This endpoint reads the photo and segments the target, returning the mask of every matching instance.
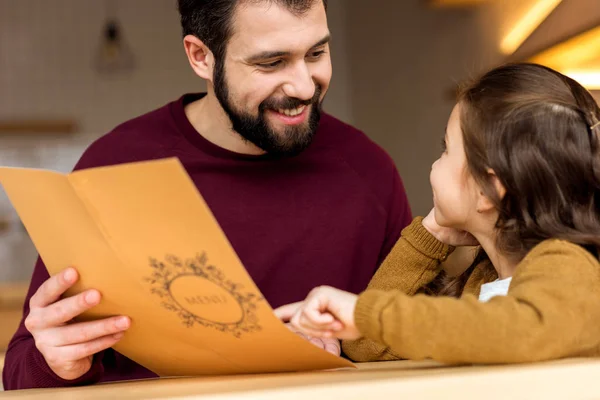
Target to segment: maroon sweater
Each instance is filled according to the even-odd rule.
[[[75,168],[79,169],[169,157],[178,157],[202,194],[248,271],[272,307],[302,300],[314,286],[329,285],[356,293],[364,289],[377,268],[399,237],[401,231],[411,220],[411,213],[401,180],[389,156],[361,132],[326,114],[322,116],[317,134],[311,146],[297,157],[277,160],[264,156],[242,155],[225,150],[207,141],[191,125],[184,112],[185,105],[202,96],[188,95],[159,109],[125,123],[92,144],[83,155]],[[35,346],[33,338],[22,323],[7,350],[3,381],[5,389],[75,386],[100,382],[156,377],[153,373],[111,349],[97,355],[90,371],[77,381],[65,381],[52,372]],[[49,276],[42,260],[37,261],[24,308],[24,319],[29,313],[29,299]]]

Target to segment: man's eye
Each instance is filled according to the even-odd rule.
[[[321,57],[322,55],[326,53],[325,50],[319,50],[321,51],[316,51],[310,54],[309,53],[309,57],[313,59],[317,59]]]
[[[278,60],[268,63],[264,63],[256,64],[261,68],[268,69],[272,69],[277,67],[278,66],[282,63],[282,60]]]

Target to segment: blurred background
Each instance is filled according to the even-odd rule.
[[[600,90],[600,2],[593,0],[329,0],[329,23],[332,34],[333,82],[324,107],[331,114],[363,130],[392,156],[402,176],[414,214],[426,214],[432,205],[428,178],[430,166],[440,153],[439,143],[452,107],[457,85],[501,63],[530,60],[548,65],[577,79],[591,90]],[[88,144],[122,122],[161,106],[185,93],[204,90],[204,82],[192,73],[184,54],[175,0],[0,0],[0,165],[47,168],[68,173]],[[36,252],[4,193],[0,191],[0,308],[21,307],[24,283],[30,278]],[[8,326],[6,317],[0,316],[0,326]],[[4,343],[0,331],[0,353]]]

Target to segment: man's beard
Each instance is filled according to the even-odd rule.
[[[225,77],[224,66],[215,65],[214,90],[221,106],[231,120],[233,129],[245,140],[253,144],[273,157],[294,157],[309,147],[315,137],[320,120],[322,103],[320,99],[322,89],[320,85],[315,84],[315,92],[313,98],[308,100],[300,100],[296,98],[287,98],[279,100],[268,98],[259,105],[258,116],[254,116],[250,114],[236,110],[229,98],[229,89]],[[286,126],[283,131],[279,133],[271,128],[265,116],[266,110],[289,109],[294,109],[303,105],[310,108],[308,120],[308,124],[303,124],[296,126]]]

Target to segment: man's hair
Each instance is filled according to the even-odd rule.
[[[269,3],[284,7],[294,14],[299,16],[305,13],[315,6],[322,4],[327,8],[327,0],[178,0],[178,7],[180,15],[183,35],[193,35],[200,39],[214,54],[216,63],[221,64],[225,56],[227,44],[232,34],[233,18],[236,8],[243,3]]]

